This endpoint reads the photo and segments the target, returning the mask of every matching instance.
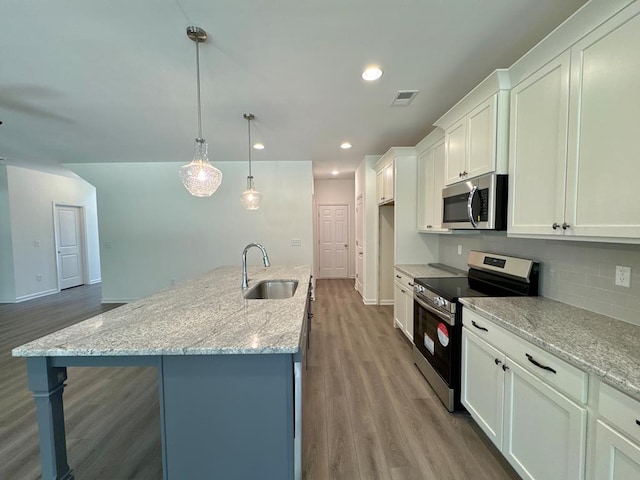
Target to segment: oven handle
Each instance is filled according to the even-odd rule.
[[[440,311],[429,305],[423,301],[418,297],[414,294],[414,299],[419,305],[438,317],[451,326],[455,326],[455,320],[452,315],[449,315]]]
[[[469,194],[467,204],[467,211],[468,217],[470,222],[474,228],[478,228],[478,224],[473,215],[473,199],[478,189],[477,185],[474,185],[472,189]]]

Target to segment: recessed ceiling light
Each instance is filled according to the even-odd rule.
[[[378,79],[382,76],[383,72],[380,68],[376,66],[371,66],[373,67],[368,67],[362,74],[362,78],[367,81],[374,81]]]
[[[340,173],[336,170],[332,170],[331,173],[334,176],[336,176]]]
[[[341,149],[348,149],[352,148],[352,147],[351,143],[347,142],[343,142],[340,146]]]
[[[260,143],[255,143],[253,146],[253,148],[257,150],[261,150],[265,148],[264,144]]]

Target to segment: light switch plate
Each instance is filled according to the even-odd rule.
[[[457,247],[457,251],[458,255],[462,255],[462,245],[458,245]]]
[[[631,268],[624,266],[616,266],[615,281],[615,285],[630,288],[631,272]]]

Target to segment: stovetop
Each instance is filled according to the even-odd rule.
[[[471,287],[468,277],[441,277],[439,278],[416,278],[415,282],[436,294],[451,302],[455,302],[462,297],[472,297],[487,296],[486,294],[476,290]]]

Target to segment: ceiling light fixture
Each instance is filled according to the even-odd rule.
[[[348,142],[343,142],[340,146],[341,149],[348,149],[352,148],[352,144]]]
[[[241,195],[241,202],[244,208],[248,210],[256,210],[259,208],[262,197],[261,193],[254,189],[252,172],[251,171],[251,122],[255,117],[254,115],[249,113],[242,116],[248,121],[248,129],[249,173],[247,180],[247,188]]]
[[[383,72],[380,68],[376,66],[371,66],[373,67],[368,67],[362,74],[362,78],[367,81],[373,81],[377,80],[382,76]]]
[[[207,41],[207,34],[202,28],[191,26],[186,29],[187,37],[196,43],[197,91],[198,115],[198,137],[195,139],[193,160],[188,164],[182,166],[179,171],[179,176],[186,189],[194,196],[201,197],[207,197],[212,195],[218,188],[222,181],[222,172],[211,164],[208,159],[208,146],[202,135],[201,108],[200,81],[199,43]]]
[[[253,146],[254,149],[259,150],[263,150],[265,148],[264,144],[260,143],[255,143]]]
[[[331,173],[334,176],[336,176],[340,173],[336,170],[332,170]]]

